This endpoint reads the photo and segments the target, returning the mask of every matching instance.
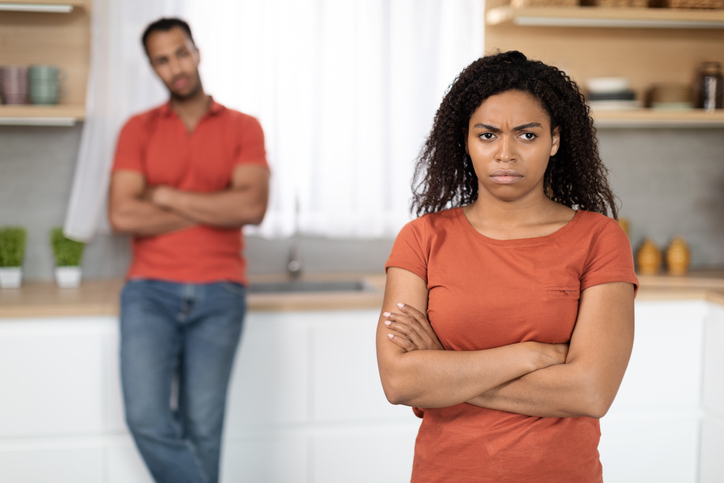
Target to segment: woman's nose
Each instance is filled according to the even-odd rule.
[[[496,160],[500,162],[515,162],[517,158],[515,151],[515,145],[512,139],[508,136],[502,136],[498,145],[498,150]]]

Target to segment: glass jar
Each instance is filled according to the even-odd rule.
[[[724,107],[724,85],[721,68],[721,63],[717,62],[703,62],[699,67],[697,83],[697,103],[696,107],[711,111],[715,109],[720,109]]]

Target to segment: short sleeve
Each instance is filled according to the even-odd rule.
[[[246,164],[258,164],[268,168],[266,156],[264,136],[261,125],[257,119],[251,116],[244,116],[244,121],[239,123],[238,136],[239,143],[234,161],[235,166]]]
[[[143,163],[144,155],[143,151],[146,137],[143,120],[139,117],[133,117],[125,124],[120,133],[118,139],[114,158],[113,171],[126,170],[143,172]]]
[[[633,256],[631,246],[628,238],[615,220],[607,218],[605,223],[593,238],[581,279],[581,290],[596,285],[615,282],[628,282],[634,285],[635,293],[637,292],[639,283],[634,270]]]
[[[392,248],[390,256],[385,265],[385,271],[391,267],[401,268],[409,271],[419,276],[427,283],[428,281],[427,272],[428,250],[425,249],[425,226],[423,218],[419,218],[410,222],[403,227],[396,238]]]

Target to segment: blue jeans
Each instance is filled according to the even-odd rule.
[[[218,481],[221,439],[228,383],[246,309],[245,286],[229,282],[189,284],[152,280],[131,280],[124,286],[121,296],[121,374],[126,420],[138,448],[155,481],[159,483],[214,483]]]

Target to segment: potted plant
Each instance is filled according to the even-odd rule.
[[[51,242],[56,266],[55,271],[55,277],[57,285],[62,288],[79,286],[82,276],[81,261],[85,243],[66,238],[61,227],[56,227],[51,230]]]
[[[0,229],[0,287],[5,288],[16,288],[20,287],[22,279],[22,264],[24,256],[26,244],[26,229],[19,227],[6,227]]]

